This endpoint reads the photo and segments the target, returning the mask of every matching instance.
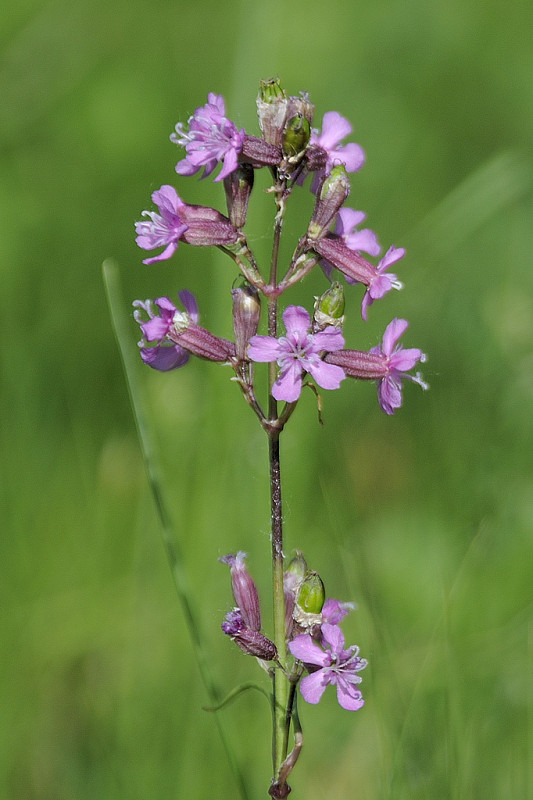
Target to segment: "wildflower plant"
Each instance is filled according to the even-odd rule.
[[[402,348],[400,341],[409,323],[395,317],[385,329],[382,342],[369,351],[346,349],[345,333],[351,339],[352,322],[345,323],[344,282],[349,292],[361,292],[361,316],[365,322],[370,306],[389,292],[403,286],[389,269],[406,254],[402,248],[390,247],[376,264],[382,249],[373,230],[359,228],[366,215],[345,205],[351,190],[349,177],[364,165],[364,152],[358,144],[347,141],[353,128],[336,110],[323,115],[321,130],[313,129],[314,108],[307,95],[287,96],[278,79],[262,82],[257,100],[260,137],[238,129],[226,115],[224,98],[210,92],[206,104],[197,108],[187,124],[179,123],[170,138],[184,153],[175,166],[179,176],[200,174],[224,185],[227,215],[213,208],[186,204],[171,185],[164,185],[151,196],[157,210],[143,212],[143,220],[136,223],[137,245],[154,254],[143,260],[147,265],[178,256],[182,246],[217,247],[233,262],[233,287],[228,286],[228,313],[232,313],[234,341],[225,340],[202,326],[196,298],[182,287],[175,302],[170,296],[132,303],[141,334],[139,345],[142,362],[161,373],[184,367],[192,356],[227,365],[234,381],[268,438],[271,506],[271,556],[274,629],[267,634],[263,631],[259,595],[241,551],[219,559],[229,568],[234,602],[220,627],[242,652],[255,658],[271,679],[273,776],[268,791],[272,798],[285,798],[291,790],[287,781],[302,749],[303,737],[297,709],[297,689],[306,703],[317,704],[329,685],[334,686],[340,707],[353,712],[363,707],[362,672],[367,664],[356,645],[346,645],[340,624],[353,605],[327,597],[320,575],[309,568],[301,551],[288,560],[284,551],[280,446],[280,435],[296,409],[304,386],[310,385],[316,392],[338,390],[346,377],[376,382],[379,407],[390,416],[402,406],[402,383],[407,379],[427,388],[415,366],[426,359],[420,348]],[[246,234],[247,211],[257,169],[268,171],[274,216],[271,262],[266,270],[259,266]],[[295,191],[312,191],[315,205],[288,264],[280,264],[280,243],[287,204]],[[324,292],[305,306],[281,305],[287,293],[315,268],[324,271]],[[265,399],[258,396],[256,374],[266,364],[268,391]],[[259,333],[265,313],[266,333]]]

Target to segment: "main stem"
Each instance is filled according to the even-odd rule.
[[[283,576],[284,571],[283,552],[281,476],[280,469],[279,428],[273,427],[268,430],[269,447],[271,509],[272,582],[273,588],[274,643],[277,649],[279,662],[285,667],[287,654],[285,624],[285,602]],[[273,683],[274,695],[273,765],[275,778],[287,754],[286,716],[289,688],[287,679],[282,669],[278,668],[274,671]],[[268,334],[273,337],[277,337],[277,295],[275,291],[277,284],[277,271],[283,216],[282,196],[286,186],[277,179],[276,184],[276,199],[278,210],[275,223],[269,282],[269,288],[274,292],[268,298]],[[271,392],[277,371],[275,362],[269,364],[269,421],[274,422],[278,418],[277,403]]]
[[[285,614],[283,545],[282,526],[282,508],[279,439],[279,431],[269,434],[270,477],[271,497],[272,576],[273,580],[274,627],[274,642],[276,646],[280,663],[285,667],[286,661],[286,647]],[[288,698],[288,681],[283,671],[278,668],[274,674],[274,720],[273,743],[273,760],[274,774],[277,774],[286,756],[287,743],[286,732],[286,713]]]

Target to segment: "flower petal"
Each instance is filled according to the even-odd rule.
[[[329,656],[314,642],[309,634],[300,634],[293,639],[289,644],[289,648],[293,656],[297,659],[305,663],[320,666],[324,666],[329,664]]]
[[[363,166],[365,159],[365,154],[363,148],[359,145],[355,143],[351,143],[335,150],[330,154],[330,158],[336,162],[342,162],[349,173],[356,172]]]
[[[283,313],[283,321],[288,335],[298,334],[301,342],[306,336],[310,326],[310,316],[306,309],[300,306],[291,306],[293,305],[287,307]]]
[[[156,370],[166,372],[183,366],[189,361],[189,353],[178,345],[159,345],[161,346],[146,348],[141,348],[140,352],[143,362]]]
[[[329,326],[322,331],[321,331],[314,334],[313,343],[313,348],[316,352],[325,351],[330,352],[342,349],[344,347],[345,341],[342,332],[338,329],[332,326]]]
[[[341,629],[338,625],[332,625],[328,623],[323,623],[321,627],[322,636],[325,642],[330,645],[333,653],[338,654],[344,649],[345,638]]]
[[[284,368],[272,388],[272,395],[276,400],[288,402],[294,402],[299,398],[302,387],[302,367],[298,361],[288,360]]]
[[[378,381],[378,397],[380,406],[385,413],[392,415],[396,408],[400,408],[402,404],[401,383],[400,381],[396,381],[390,376]]]
[[[248,356],[253,360],[259,362],[269,362],[276,361],[282,352],[283,352],[277,339],[271,336],[255,335],[250,340],[250,344],[248,348]]]
[[[394,352],[390,358],[390,365],[392,369],[402,372],[406,372],[413,368],[417,363],[422,358],[423,354],[421,350],[416,348],[411,348],[403,349]]]
[[[182,290],[178,292],[178,296],[186,311],[190,318],[194,323],[198,323],[199,319],[199,308],[194,294],[187,290]]]
[[[351,684],[340,676],[339,675],[337,682],[337,698],[340,705],[346,710],[355,711],[360,709],[364,704],[364,702],[361,691],[357,689]]]
[[[322,130],[318,138],[320,146],[327,150],[335,148],[340,142],[343,139],[352,132],[352,126],[349,121],[336,111],[331,111],[324,114],[322,122]]]
[[[385,355],[388,356],[392,355],[396,343],[403,334],[407,328],[409,323],[405,319],[394,318],[387,326],[384,333],[382,343],[382,350]]]
[[[306,676],[302,679],[300,689],[304,700],[311,704],[317,704],[320,700],[329,682],[328,675],[323,670],[319,670]]]
[[[178,247],[178,242],[174,241],[169,243],[163,252],[156,256],[148,258],[143,260],[143,264],[147,265],[161,261],[169,259],[174,253]],[[136,243],[144,249],[151,249],[155,246],[153,243],[148,246],[140,243],[138,236]],[[185,228],[186,231],[186,225]]]
[[[309,361],[306,367],[309,373],[320,387],[327,390],[334,390],[339,388],[342,381],[346,376],[344,370],[339,366],[327,363],[319,359],[316,363]]]

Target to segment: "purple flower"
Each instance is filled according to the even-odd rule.
[[[142,249],[149,250],[164,246],[165,250],[157,256],[144,260],[143,264],[149,264],[170,258],[177,249],[179,240],[187,230],[188,226],[179,215],[179,210],[184,204],[173,187],[165,185],[152,194],[152,200],[158,207],[160,214],[155,212],[143,211],[143,215],[150,218],[151,222],[136,222],[135,226],[137,235],[136,242]]]
[[[373,348],[370,352],[381,356],[385,359],[387,374],[378,380],[377,386],[379,402],[383,411],[388,414],[393,414],[395,409],[400,407],[402,403],[402,380],[406,378],[418,383],[422,389],[427,390],[429,385],[423,381],[419,372],[415,376],[406,374],[419,362],[425,363],[427,357],[420,349],[414,348],[403,349],[401,345],[397,345],[398,341],[408,327],[408,321],[396,318],[386,328],[383,337],[382,344]]]
[[[341,141],[352,132],[352,127],[348,120],[335,111],[331,111],[324,114],[322,122],[322,132],[313,131],[310,140],[310,144],[320,147],[326,154],[326,165],[324,170],[316,174],[311,188],[315,192],[320,178],[329,173],[334,165],[342,163],[349,173],[358,171],[363,165],[365,158],[363,149],[357,143],[350,143],[344,146],[339,145]]]
[[[301,306],[288,306],[283,313],[283,321],[288,334],[277,339],[270,336],[255,336],[251,338],[248,354],[251,359],[258,362],[269,362],[276,361],[280,367],[280,374],[273,386],[272,393],[275,399],[290,402],[296,401],[300,395],[302,386],[302,377],[304,372],[310,373],[320,387],[326,389],[337,389],[345,376],[342,369],[331,364],[326,364],[320,356],[324,351],[330,352],[342,349],[344,345],[344,339],[341,332],[333,326],[326,327],[323,331],[314,334],[309,332],[311,323],[308,312]]]
[[[260,631],[261,627],[261,620],[259,599],[256,585],[247,570],[245,563],[246,554],[240,550],[237,554],[228,554],[218,560],[226,564],[230,567],[231,575],[233,596],[242,616],[244,624],[251,630]]]
[[[325,650],[314,642],[309,634],[298,635],[288,646],[294,657],[309,667],[318,667],[301,680],[301,694],[308,703],[317,704],[321,698],[328,684],[336,685],[338,702],[344,709],[356,711],[365,704],[361,693],[355,686],[363,680],[357,673],[367,666],[366,660],[358,657],[359,649],[355,646],[344,649],[344,635],[338,626],[325,623],[321,627],[322,639]]]
[[[160,371],[168,371],[185,365],[189,359],[189,353],[178,344],[168,339],[168,335],[174,323],[175,313],[181,313],[168,297],[156,298],[153,305],[149,299],[144,302],[137,300],[132,305],[137,309],[134,313],[134,318],[140,326],[144,338],[139,342],[140,352],[142,360],[151,367]],[[184,307],[188,317],[192,322],[197,323],[199,318],[198,306],[194,295],[187,290],[179,291],[178,296]],[[148,315],[148,320],[143,322],[141,315],[141,309]],[[156,346],[146,347],[146,342],[157,342]],[[153,309],[154,303],[159,312],[159,316]]]
[[[144,221],[135,223],[137,236],[136,242],[142,249],[149,250],[162,246],[166,249],[157,256],[143,260],[144,265],[169,259],[176,252],[180,239],[194,246],[225,245],[232,244],[238,239],[238,232],[225,216],[212,208],[183,203],[173,186],[164,185],[152,194],[152,200],[158,207],[160,214],[144,210],[142,215],[150,218],[150,222]]]
[[[364,380],[376,380],[380,406],[384,412],[390,415],[402,405],[402,380],[407,379],[419,384],[424,391],[429,388],[419,373],[412,375],[406,374],[419,362],[424,363],[427,357],[420,349],[414,348],[403,349],[397,342],[408,327],[408,321],[395,318],[386,328],[383,337],[382,344],[373,348],[368,352],[353,350],[346,350],[326,356],[328,362],[342,367],[347,376]]]
[[[364,212],[355,210],[350,208],[341,208],[337,214],[334,235],[343,240],[348,248],[357,253],[364,252],[370,255],[375,256],[379,255],[381,248],[376,235],[372,230],[368,229],[357,230],[357,226],[367,217]],[[329,261],[322,258],[320,264],[328,278],[330,278],[333,266]],[[354,280],[348,276],[345,277],[349,283],[354,283]]]
[[[366,322],[367,316],[367,309],[373,304],[374,300],[381,298],[392,288],[398,289],[402,289],[402,283],[397,280],[397,276],[391,273],[384,275],[385,271],[394,263],[400,259],[405,255],[405,249],[391,246],[385,255],[377,265],[375,277],[368,286],[362,301],[361,311],[362,317]]]
[[[186,150],[186,157],[175,166],[178,174],[187,176],[194,174],[204,167],[204,178],[214,170],[218,163],[223,162],[223,168],[214,182],[220,181],[237,168],[239,155],[242,150],[245,134],[244,128],[238,131],[235,124],[225,117],[225,102],[221,95],[208,93],[208,101],[204,106],[198,107],[188,121],[189,128],[188,133],[181,122],[176,125],[176,132],[170,135],[172,141]]]

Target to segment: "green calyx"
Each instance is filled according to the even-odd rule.
[[[317,572],[313,571],[308,571],[305,576],[300,586],[297,599],[297,605],[307,614],[320,614],[325,600],[325,590],[323,582]]]
[[[314,310],[314,321],[321,330],[328,326],[342,327],[344,321],[345,299],[343,287],[339,282],[333,282],[329,289],[316,299]]]
[[[305,150],[310,141],[311,129],[309,122],[301,113],[288,120],[283,136],[283,152],[288,156],[295,156]]]

